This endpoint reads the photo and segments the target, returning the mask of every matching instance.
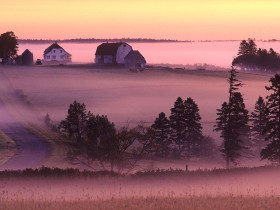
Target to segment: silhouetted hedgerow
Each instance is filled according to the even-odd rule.
[[[120,175],[114,172],[106,171],[86,171],[88,170],[80,171],[79,169],[69,168],[65,169],[57,168],[52,168],[43,166],[43,167],[37,169],[33,169],[29,168],[22,170],[9,170],[1,171],[0,174],[0,178],[4,178],[4,177],[8,178],[19,177],[67,177],[71,178],[71,177],[75,178],[94,177],[111,177],[120,176]]]
[[[131,176],[140,177],[156,177],[160,176],[161,177],[173,175],[177,176],[177,175],[181,176],[185,176],[191,178],[201,177],[205,177],[229,175],[234,175],[251,174],[255,174],[259,172],[280,172],[280,167],[270,166],[266,165],[268,166],[252,167],[254,168],[246,167],[242,167],[227,169],[218,168],[210,169],[199,169],[192,171],[187,171],[180,169],[171,169],[173,168],[167,169],[159,169],[147,171],[141,171],[137,172],[133,175]]]

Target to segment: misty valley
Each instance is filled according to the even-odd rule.
[[[7,66],[1,66],[1,112],[10,113],[6,117],[2,117],[2,121],[6,126],[15,121],[19,122],[31,133],[47,141],[49,150],[42,157],[30,158],[40,160],[39,171],[24,171],[26,166],[13,163],[14,169],[24,170],[19,174],[1,173],[2,180],[1,189],[3,189],[0,202],[6,205],[25,205],[37,210],[41,204],[41,210],[53,205],[61,209],[67,203],[73,203],[73,209],[78,208],[87,209],[92,205],[97,206],[101,209],[107,209],[111,206],[117,205],[121,209],[125,204],[136,210],[135,203],[143,203],[145,199],[148,205],[156,205],[145,209],[169,209],[174,200],[178,205],[176,209],[184,209],[184,205],[196,206],[197,202],[204,203],[203,210],[209,203],[209,199],[217,201],[212,208],[216,208],[220,205],[226,205],[222,208],[232,209],[227,202],[248,203],[248,210],[263,204],[261,198],[270,197],[278,192],[279,188],[276,183],[278,168],[263,167],[271,162],[267,160],[260,160],[260,154],[256,151],[248,158],[244,156],[237,159],[237,165],[231,162],[229,171],[225,170],[226,164],[223,155],[220,151],[223,143],[220,132],[214,131],[217,115],[217,110],[228,97],[229,85],[228,81],[230,75],[228,71],[164,70],[155,68],[139,73],[131,72],[124,68],[105,68],[73,65],[75,66],[33,66],[29,67]],[[104,120],[103,116],[107,116],[107,126],[114,124],[114,128],[118,133],[119,137],[131,141],[128,136],[134,134],[140,139],[147,135],[146,127],[152,126],[161,112],[165,113],[166,117],[170,116],[179,96],[184,101],[189,97],[197,104],[201,118],[201,134],[208,139],[212,139],[215,147],[210,154],[206,153],[198,156],[190,157],[183,155],[179,157],[171,153],[166,157],[153,151],[139,151],[139,147],[148,142],[138,140],[142,144],[136,143],[120,157],[114,153],[106,152],[104,156],[90,156],[90,145],[84,144],[78,145],[69,137],[67,132],[61,135],[57,130],[61,121],[66,120],[70,106],[76,100],[80,105],[85,104],[86,112],[91,111],[93,118],[92,124]],[[250,113],[254,111],[259,96],[266,97],[269,93],[266,89],[273,74],[265,73],[254,73],[238,72],[237,77],[244,85],[239,89],[243,96],[246,107]],[[1,149],[2,169],[12,156],[21,150],[9,136],[9,132],[1,133],[5,149]],[[95,172],[113,169],[112,172],[100,177]],[[270,177],[270,183],[260,184],[261,176]],[[270,198],[271,209],[279,203],[278,199]],[[78,168],[80,172],[67,172],[67,168]],[[92,171],[90,175],[83,175],[83,170]],[[156,200],[166,198],[161,206]],[[123,149],[130,142],[124,142],[120,145]],[[62,183],[53,185],[44,185],[49,181],[53,183]],[[71,156],[71,154],[80,154],[85,151],[85,155]],[[170,151],[176,151],[177,146],[171,147]],[[257,167],[251,171],[245,167]],[[115,165],[111,167],[110,157]],[[242,196],[249,196],[247,202]],[[61,173],[57,168],[66,169]],[[29,183],[34,181],[33,188]],[[26,135],[22,132],[17,135]],[[240,167],[240,171],[234,170]],[[141,170],[144,174],[138,174]],[[68,205],[65,209],[71,209]],[[220,168],[221,172],[215,170]],[[117,164],[118,159],[121,164]],[[45,168],[40,168],[43,164]]]

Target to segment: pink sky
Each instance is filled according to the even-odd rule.
[[[280,2],[275,0],[242,0],[230,0],[226,1],[218,0],[119,0],[50,0],[46,1],[36,0],[15,0],[1,2],[1,11],[0,15],[1,21],[0,32],[13,31],[19,38],[46,39],[83,38],[121,38],[125,37],[136,38],[160,38],[186,40],[227,39],[246,39],[250,37],[258,39],[280,39],[280,29],[279,24],[280,16]]]

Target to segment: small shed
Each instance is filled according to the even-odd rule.
[[[131,70],[136,70],[143,71],[145,69],[146,61],[142,54],[137,50],[131,50],[125,58],[125,65]]]
[[[33,58],[33,54],[34,53],[30,52],[27,48],[22,54],[21,58],[23,66],[24,65],[33,65],[34,63]]]
[[[15,59],[15,64],[20,65],[32,65],[34,64],[33,59],[33,54],[34,53],[30,52],[27,48],[22,54],[17,56]]]

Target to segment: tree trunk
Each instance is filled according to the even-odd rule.
[[[230,164],[229,157],[227,155],[226,162],[226,169],[229,170],[230,168]]]
[[[114,164],[113,162],[115,161],[111,160],[111,172],[113,172]]]

